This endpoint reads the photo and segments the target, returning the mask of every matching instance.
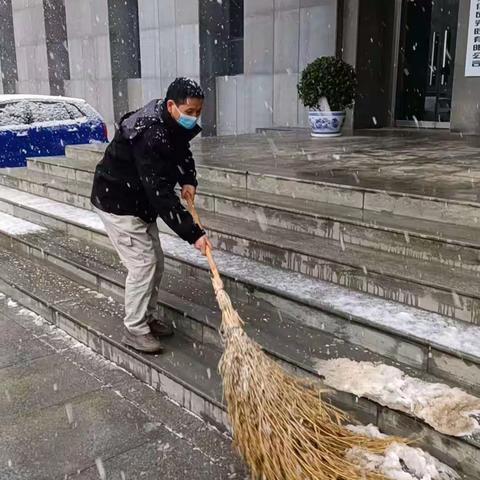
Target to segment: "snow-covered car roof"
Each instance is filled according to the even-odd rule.
[[[54,102],[67,102],[81,104],[86,104],[85,100],[79,98],[56,96],[45,95],[23,94],[0,94],[0,103],[12,102],[21,101],[31,101]]]

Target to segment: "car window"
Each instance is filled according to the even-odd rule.
[[[76,120],[86,117],[85,113],[80,110],[80,108],[73,104],[64,102],[48,102],[26,100],[22,101],[0,104],[0,127],[27,125],[48,122],[58,122]]]
[[[21,102],[16,102],[0,104],[0,127],[13,126],[25,125],[29,123],[29,117],[27,105],[29,103],[25,101],[19,101]]]
[[[65,103],[43,102],[29,102],[28,108],[29,108],[30,123],[57,122],[59,121],[72,120],[72,116],[67,108]]]
[[[80,108],[73,104],[65,103],[65,107],[70,115],[71,120],[72,119],[77,119],[82,118],[86,116],[85,113],[80,110]]]

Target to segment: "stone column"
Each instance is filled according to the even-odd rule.
[[[31,0],[28,2],[21,0],[12,0],[12,5],[15,43],[18,77],[16,89],[18,93],[43,94],[50,94],[50,88],[47,51],[46,43],[45,22],[43,4],[43,0]]]
[[[65,7],[64,0],[43,0],[45,23],[46,41],[50,88],[52,95],[65,95],[65,80],[68,80],[70,76],[69,67]]]

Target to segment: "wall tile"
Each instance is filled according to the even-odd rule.
[[[168,26],[172,27],[176,24],[175,13],[175,7],[176,1],[183,1],[181,0],[156,0],[158,7],[158,23],[160,27]]]
[[[274,20],[273,13],[266,15],[266,14],[245,18],[244,60],[244,74],[250,74],[257,73],[262,74],[273,73],[273,48],[274,26]]]
[[[245,16],[255,16],[259,14],[271,13],[274,9],[274,0],[244,0],[244,12]]]
[[[177,73],[178,76],[184,76],[188,77],[199,76],[199,67],[200,63],[199,58],[199,28],[198,24],[194,24],[190,25],[179,25],[176,29],[176,45]]]
[[[103,36],[96,36],[93,40],[95,53],[94,58],[95,78],[100,79],[108,79],[112,77],[111,67],[110,48],[110,40],[108,34]]]
[[[296,126],[298,123],[298,110],[297,106],[298,98],[297,88],[298,78],[298,74],[288,74],[282,73],[274,75],[274,85],[273,124],[280,126]]]
[[[237,86],[236,77],[217,77],[217,135],[232,135],[237,133],[237,104],[236,100],[237,96]]]
[[[263,75],[258,74],[256,75],[250,75],[245,77],[245,87],[238,97],[238,101],[243,103],[245,114],[245,123],[249,131],[254,131],[255,128],[272,126],[273,120],[273,80],[272,75],[267,74]]]
[[[175,76],[177,71],[177,58],[176,35],[176,27],[163,27],[160,32],[160,41],[159,45],[160,49],[160,72],[161,76]]]
[[[176,0],[175,5],[175,21],[177,25],[184,24],[198,24],[199,20],[199,0]]]
[[[288,10],[280,11],[275,13],[274,55],[274,72],[279,73],[298,72],[299,58],[299,9],[294,10]]]
[[[300,70],[315,59],[322,56],[335,54],[335,48],[336,36],[335,32],[336,26],[336,9],[335,2],[323,2],[326,4],[319,6],[300,9],[300,53],[299,64]]]
[[[91,35],[92,31],[92,26],[89,21],[79,21],[79,19],[91,19],[91,4],[90,0],[84,0],[80,1],[76,0],[65,0],[66,22],[69,41],[72,38],[82,38],[80,37]]]
[[[287,10],[298,9],[300,5],[300,0],[275,0],[274,5],[275,3],[274,7],[276,12],[283,10]]]
[[[158,0],[138,0],[139,22],[139,26],[141,31],[152,29],[158,29]]]
[[[159,36],[159,30],[145,30],[140,33],[141,63],[142,78],[152,78],[160,76],[160,59]]]

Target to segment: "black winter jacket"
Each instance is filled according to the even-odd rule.
[[[125,115],[120,121],[114,138],[107,148],[103,158],[96,168],[91,197],[92,204],[105,212],[121,215],[131,215],[136,216],[151,224],[159,215],[167,225],[184,240],[193,243],[205,233],[193,220],[191,216],[182,205],[174,190],[176,184],[197,186],[195,163],[188,143],[202,130],[197,126],[191,130],[184,129],[170,116],[164,102],[155,99],[139,110]]]

